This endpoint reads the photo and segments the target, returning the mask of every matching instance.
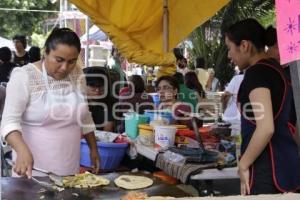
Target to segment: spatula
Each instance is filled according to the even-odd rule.
[[[46,171],[46,170],[35,167],[33,167],[33,170],[35,170],[45,174],[49,177],[49,179],[55,183],[55,185],[62,187],[63,185],[63,177],[56,174],[52,172]]]
[[[56,188],[55,185],[60,186],[63,186],[63,181],[62,183],[63,177],[55,174],[51,172],[49,172],[45,170],[34,167],[33,166],[33,170],[35,170],[47,175],[51,181],[52,181],[56,184],[48,183],[50,182],[41,181],[34,177],[31,177],[32,180],[38,184],[44,187],[49,190],[55,191],[58,190],[54,188]],[[6,162],[11,166],[15,165],[14,164],[12,160],[6,159]]]

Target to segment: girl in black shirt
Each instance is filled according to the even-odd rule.
[[[235,24],[225,31],[225,41],[228,48],[228,56],[240,69],[245,71],[244,79],[241,84],[238,96],[241,112],[242,149],[242,154],[239,166],[239,172],[241,183],[241,194],[252,194],[275,193],[291,191],[296,191],[300,189],[300,158],[297,145],[293,138],[288,126],[291,120],[290,114],[294,108],[292,105],[293,100],[291,87],[287,82],[286,77],[281,67],[277,61],[268,57],[265,51],[265,30],[255,19],[246,19]]]

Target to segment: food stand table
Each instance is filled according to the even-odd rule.
[[[232,167],[228,168],[225,168],[221,170],[217,169],[206,169],[201,172],[201,173],[191,176],[191,179],[194,180],[208,180],[227,179],[238,179],[239,177],[237,173],[237,167]],[[159,153],[158,150],[157,150],[152,147],[147,146],[140,144],[136,144],[137,150],[138,153],[143,156],[153,161],[155,161],[155,159],[158,153]]]

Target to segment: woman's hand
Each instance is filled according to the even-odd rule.
[[[88,144],[90,151],[90,157],[91,163],[93,167],[93,173],[98,173],[100,168],[100,158],[96,141],[96,138],[94,132],[92,132],[85,134],[84,137],[86,140]]]
[[[240,187],[241,195],[249,195],[250,193],[250,187],[249,183],[250,179],[250,175],[249,168],[244,168],[240,165],[239,164],[239,168],[238,172],[240,177]]]
[[[91,149],[90,153],[90,157],[91,163],[93,167],[93,173],[97,173],[96,174],[99,172],[100,168],[100,158],[99,153],[97,149],[98,148],[94,148],[92,149]]]
[[[26,176],[29,178],[33,177],[32,176],[32,171],[33,163],[34,163],[32,154],[28,148],[29,147],[25,146],[21,150],[17,152],[17,158],[14,166],[13,167],[14,172],[21,176],[27,175]]]

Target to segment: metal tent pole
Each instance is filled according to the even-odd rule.
[[[85,67],[89,67],[89,18],[90,17],[86,16],[86,24],[85,22],[86,34],[87,35],[86,40],[87,42],[85,48]]]
[[[168,0],[163,0],[163,50],[164,52],[168,52],[169,50],[169,17],[168,4]]]
[[[63,23],[62,19],[63,15],[63,0],[60,0],[60,11],[59,15],[60,27],[61,29],[63,27]]]
[[[295,105],[297,118],[297,127],[299,138],[300,136],[300,100],[300,60],[298,61],[292,62],[290,66],[290,71],[292,82],[294,98]]]

